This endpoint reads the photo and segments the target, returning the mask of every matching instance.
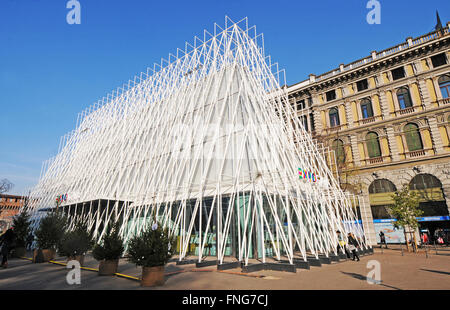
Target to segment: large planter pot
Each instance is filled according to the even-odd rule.
[[[118,272],[117,271],[119,262],[119,259],[115,259],[117,260],[104,260],[100,261],[98,275],[101,276],[108,276],[113,275]]]
[[[14,250],[14,256],[20,258],[20,257],[24,257],[26,253],[26,248],[24,247],[16,247]]]
[[[160,286],[164,284],[164,266],[156,266],[154,267],[143,267],[142,273],[141,286],[147,287],[152,286]]]
[[[83,267],[85,255],[77,255],[75,256],[68,256],[68,262],[72,260],[75,260],[79,262],[81,267],[82,265]]]
[[[56,255],[56,251],[52,249],[35,249],[33,253],[33,262],[36,263],[40,263],[47,262],[54,259],[55,255]]]

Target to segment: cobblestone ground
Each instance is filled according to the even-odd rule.
[[[369,289],[382,290],[435,289],[450,289],[450,248],[438,248],[438,254],[432,249],[428,253],[428,259],[424,251],[417,254],[411,253],[402,253],[399,248],[384,250],[377,248],[374,255],[363,256],[359,262],[347,261],[314,267],[309,270],[297,269],[296,273],[269,271],[256,272],[245,275],[240,273],[240,268],[219,272],[215,266],[195,269],[195,265],[178,265],[170,262],[166,267],[166,285],[155,289],[183,290],[190,289],[211,289],[227,290],[234,289],[248,290],[261,289],[268,290],[285,289],[289,290],[306,289],[348,289],[365,290]],[[33,289],[142,289],[136,280],[114,276],[110,277],[99,277],[95,271],[81,270],[81,285],[68,285],[66,281],[67,270],[64,266],[48,263],[34,264],[24,259],[11,259],[7,269],[0,269],[0,290]],[[366,266],[371,259],[379,262],[381,267],[381,284],[370,284],[365,280],[370,269]],[[141,269],[122,259],[119,268],[119,273],[139,278]],[[85,267],[98,268],[97,262],[88,256],[85,263]],[[59,261],[64,262],[64,258],[58,258]]]

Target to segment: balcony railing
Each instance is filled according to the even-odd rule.
[[[360,120],[361,125],[362,124],[365,124],[375,122],[375,116],[374,116]]]
[[[324,80],[330,77],[335,76],[343,72],[362,66],[371,62],[378,59],[390,56],[398,52],[400,52],[424,43],[438,39],[444,36],[449,34],[449,27],[445,27],[442,31],[435,31],[421,36],[413,39],[410,41],[404,42],[397,45],[381,51],[376,53],[373,55],[357,60],[351,63],[332,70],[320,75],[316,77],[316,81]]]
[[[405,153],[407,154],[409,158],[413,158],[423,156],[427,155],[426,154],[425,150],[418,150],[409,152]]]
[[[408,114],[414,112],[414,107],[407,107],[409,108],[402,109],[398,111],[400,115],[403,115]]]
[[[381,156],[379,157],[369,158],[368,160],[369,164],[373,164],[382,163],[383,161],[383,157]]]
[[[448,98],[446,98],[440,99],[432,103],[436,103],[439,105],[437,106],[445,105],[450,103],[450,97]]]

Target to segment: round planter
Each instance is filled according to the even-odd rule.
[[[33,262],[36,263],[40,263],[47,262],[54,259],[55,255],[56,255],[56,251],[52,249],[35,249],[33,253]]]
[[[118,272],[117,271],[118,267],[119,259],[115,259],[117,260],[104,260],[100,261],[98,275],[101,276],[109,276],[113,275]]]
[[[75,255],[77,256],[72,256],[74,257],[70,256],[68,257],[68,261],[75,260],[79,262],[81,267],[82,265],[83,267],[84,261],[84,259],[85,255]]]
[[[152,286],[160,286],[164,284],[164,266],[156,266],[154,267],[143,267],[142,273],[141,286],[147,287]]]

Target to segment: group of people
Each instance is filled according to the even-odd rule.
[[[338,237],[339,243],[337,247],[337,252],[339,253],[342,248],[349,259],[350,257],[350,251],[353,255],[352,260],[355,261],[355,260],[360,261],[360,259],[357,251],[359,246],[357,239],[353,233],[348,233],[347,238],[348,242],[348,246],[346,243],[345,239],[343,235],[340,231],[337,231],[337,235]]]

